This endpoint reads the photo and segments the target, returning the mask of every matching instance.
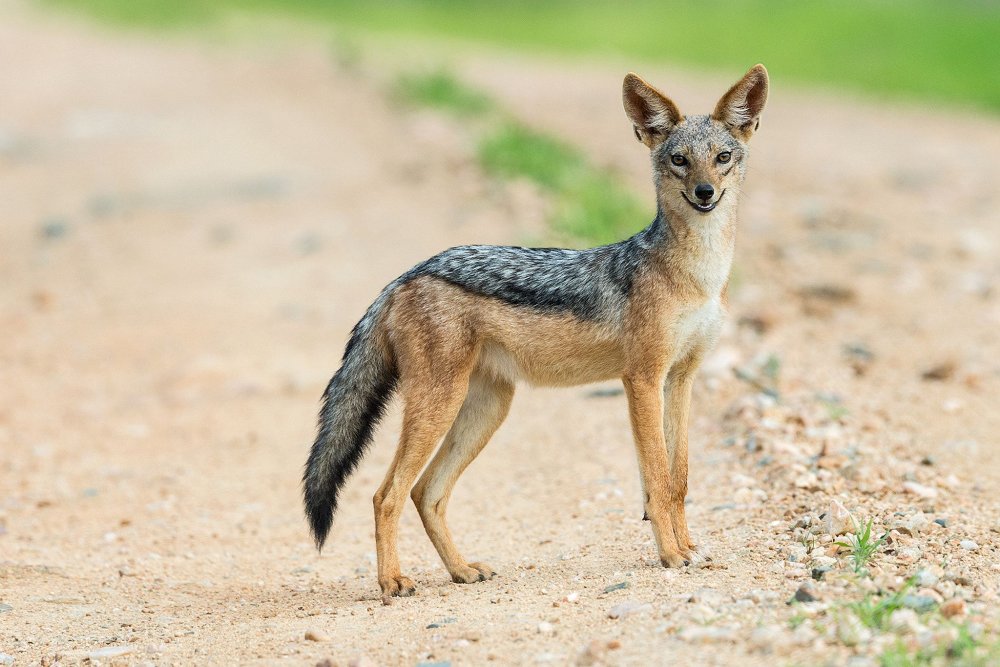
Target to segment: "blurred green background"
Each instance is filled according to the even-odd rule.
[[[46,4],[78,10],[107,21],[133,26],[178,28],[217,22],[233,11],[277,13],[346,28],[417,36],[444,37],[526,50],[584,54],[609,54],[731,72],[762,60],[783,79],[861,91],[878,96],[904,97],[928,104],[938,101],[1000,112],[1000,3],[993,0],[703,0],[699,2],[640,0],[618,2],[443,0],[380,0],[362,1],[331,0],[43,0]]]

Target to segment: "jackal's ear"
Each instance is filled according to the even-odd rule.
[[[757,64],[720,99],[711,117],[720,121],[729,127],[734,134],[745,141],[750,138],[759,125],[759,119],[767,100],[769,83],[767,69],[761,64]]]
[[[683,118],[676,106],[671,100],[634,73],[627,73],[623,83],[623,103],[627,116],[631,120],[636,138],[651,149],[660,144]]]

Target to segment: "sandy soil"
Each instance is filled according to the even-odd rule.
[[[326,551],[315,554],[302,516],[298,485],[321,390],[338,363],[348,331],[381,286],[425,256],[463,242],[518,242],[540,235],[546,202],[528,185],[493,183],[474,166],[474,132],[445,116],[393,107],[382,82],[406,61],[387,49],[362,66],[339,66],[324,43],[210,46],[196,39],[154,40],[45,19],[7,7],[0,29],[0,369],[0,662],[35,663],[280,664],[552,663],[651,664],[669,657],[695,664],[841,663],[877,653],[879,638],[848,643],[828,617],[859,586],[842,556],[811,589],[818,601],[794,609],[785,604],[829,553],[838,530],[823,528],[833,500],[893,531],[872,578],[889,589],[917,570],[931,571],[920,592],[941,602],[960,599],[964,617],[991,632],[997,618],[1000,455],[999,207],[1000,124],[995,119],[785,92],[778,72],[747,185],[730,323],[695,392],[689,517],[694,534],[715,556],[710,567],[662,570],[643,516],[624,400],[613,384],[565,390],[520,389],[508,421],[459,484],[448,517],[467,558],[489,562],[501,575],[474,587],[451,584],[411,507],[404,513],[400,544],[404,571],[419,584],[418,595],[385,607],[378,601],[370,498],[393,452],[399,414],[392,412],[346,492]],[[572,140],[651,197],[644,155],[623,118],[617,92],[624,69],[640,69],[688,109],[707,109],[729,82],[628,63],[573,63],[470,52],[460,70],[528,122]],[[733,368],[780,392],[780,403],[734,375]],[[765,373],[771,354],[781,361],[776,378]],[[793,631],[793,612],[809,617]]]

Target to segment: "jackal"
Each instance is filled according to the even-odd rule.
[[[457,550],[445,521],[446,506],[456,480],[486,444],[507,415],[517,381],[561,387],[621,377],[627,396],[644,496],[644,505],[664,567],[684,566],[697,556],[685,519],[688,467],[688,416],[694,373],[719,334],[734,251],[736,210],[747,166],[748,142],[757,128],[768,94],[768,74],[757,64],[721,98],[711,115],[683,116],[670,99],[631,72],[623,80],[623,103],[636,138],[650,150],[658,213],[651,225],[619,243],[585,250],[484,246],[456,246],[422,262],[387,285],[353,329],[340,366],[324,393],[317,436],[308,458],[303,479],[305,508],[318,549],[328,536],[340,489],[361,458],[390,397],[398,390],[405,404],[399,445],[384,480],[374,496],[378,579],[384,598],[412,595],[415,584],[400,572],[397,547],[397,524],[408,493],[415,503],[427,533],[454,581],[468,584],[495,576],[488,564],[467,562]]]

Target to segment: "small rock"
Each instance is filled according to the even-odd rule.
[[[609,593],[617,590],[621,590],[625,589],[629,587],[629,583],[626,581],[621,582],[606,586],[603,590],[604,593]]]
[[[897,550],[896,561],[901,564],[911,564],[917,562],[922,557],[923,553],[919,547],[913,546],[909,547],[904,547]]]
[[[940,608],[941,613],[947,618],[951,618],[965,615],[966,611],[966,604],[964,599],[955,597],[942,604]]]
[[[915,577],[916,584],[921,587],[931,587],[937,584],[939,580],[939,577],[929,570],[920,570]]]
[[[682,640],[694,643],[707,643],[734,642],[737,638],[737,632],[735,628],[722,626],[687,626],[678,635]]]
[[[55,217],[44,220],[40,228],[40,235],[46,239],[57,239],[66,235],[69,230],[69,225],[67,221],[61,218]]]
[[[552,635],[556,632],[553,624],[543,621],[538,624],[537,629],[538,633],[545,635]]]
[[[967,539],[960,542],[960,547],[965,550],[970,551],[974,551],[979,549],[978,543],[971,539]]]
[[[646,612],[651,609],[651,605],[632,601],[626,601],[622,603],[614,606],[608,611],[608,617],[614,619],[623,619],[629,616]]]
[[[921,629],[917,612],[912,609],[906,608],[901,608],[893,611],[889,618],[888,624],[891,629],[902,634],[908,633],[915,634]]]
[[[728,601],[728,596],[715,589],[708,587],[701,587],[694,591],[689,597],[687,601],[690,603],[703,603],[712,606],[720,606]]]
[[[0,653],[0,665],[10,666],[14,664],[14,657],[8,654],[4,653]]]
[[[903,522],[903,526],[912,534],[916,534],[924,530],[926,530],[930,523],[926,515],[922,512],[918,512],[909,517]]]
[[[836,628],[836,637],[846,646],[851,647],[866,643],[871,639],[871,631],[863,625],[857,617],[849,614],[845,614],[838,620]]]
[[[814,567],[811,571],[811,576],[813,580],[820,581],[824,578],[826,574],[832,570],[832,567],[826,566],[820,566],[818,567]]]
[[[900,601],[903,607],[914,610],[919,613],[926,612],[932,610],[937,604],[935,599],[928,595],[904,595]]]
[[[788,556],[788,560],[792,562],[800,562],[804,560],[808,553],[806,546],[799,544],[792,544],[787,547]]]
[[[801,585],[796,591],[789,603],[798,602],[803,603],[818,601],[815,588],[810,581]]]
[[[3,603],[0,603],[0,614],[12,611],[14,609],[11,605]]]
[[[824,517],[824,526],[826,533],[835,537],[853,531],[854,527],[852,518],[849,512],[839,500],[833,499]]]
[[[957,364],[952,360],[948,360],[934,366],[922,372],[921,378],[926,381],[945,381],[953,377],[957,368]]]
[[[776,645],[783,635],[783,630],[780,626],[774,625],[756,627],[751,634],[749,639],[749,643],[751,650],[765,653],[770,653],[774,651]]]
[[[801,475],[794,480],[794,487],[810,491],[818,491],[820,487],[818,478],[816,474],[808,472]]]
[[[304,635],[304,639],[308,641],[319,642],[326,642],[330,640],[329,636],[321,632],[313,630],[307,630]]]
[[[125,655],[132,653],[134,651],[134,647],[130,646],[113,646],[94,650],[88,653],[88,658],[92,661],[96,661],[102,659],[108,659]]]
[[[948,525],[948,520],[945,518],[935,518],[934,523],[942,527],[946,528]]]
[[[917,496],[923,498],[936,498],[938,494],[938,490],[936,488],[928,486],[912,481],[904,481],[902,485],[904,490]]]

